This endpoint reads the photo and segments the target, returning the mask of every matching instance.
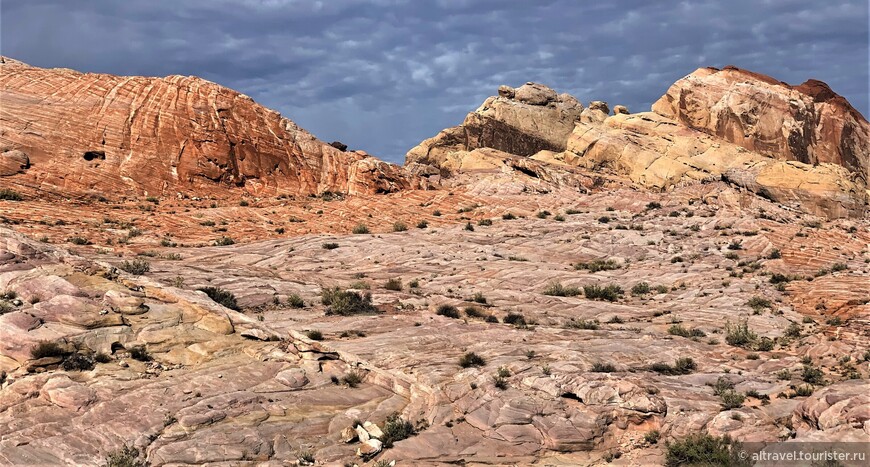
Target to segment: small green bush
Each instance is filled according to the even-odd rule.
[[[76,245],[92,245],[91,241],[83,237],[78,236],[68,237],[68,242],[69,242]]]
[[[692,466],[732,466],[737,467],[750,466],[751,462],[742,459],[738,456],[741,447],[739,443],[733,441],[727,435],[723,437],[716,437],[703,433],[690,435],[680,440],[666,444],[665,467]]]
[[[408,228],[406,224],[402,222],[395,222],[393,225],[393,232],[403,232],[408,230]]]
[[[479,308],[475,306],[464,307],[464,312],[468,317],[473,318],[485,318],[486,314]]]
[[[622,288],[618,285],[612,284],[602,287],[596,284],[591,285],[587,285],[583,287],[584,294],[586,298],[594,300],[604,300],[612,302],[617,301],[620,295],[624,293]]]
[[[611,373],[616,371],[616,367],[612,364],[608,363],[596,362],[592,364],[591,370],[592,372],[603,373]]]
[[[198,290],[205,293],[207,296],[215,302],[223,306],[232,310],[239,311],[240,309],[237,303],[235,295],[231,292],[219,287],[211,286],[200,288]]]
[[[217,246],[227,246],[235,244],[235,241],[230,237],[226,236],[222,236],[214,240],[214,245]]]
[[[744,319],[735,325],[731,325],[730,321],[726,321],[725,331],[726,333],[726,342],[730,345],[738,347],[748,348],[757,341],[758,337],[755,333],[750,330],[748,326],[748,321]]]
[[[720,397],[722,404],[723,410],[729,410],[738,408],[742,406],[745,400],[745,396],[731,389],[728,389],[721,392]]]
[[[646,282],[641,282],[634,285],[631,290],[631,295],[639,296],[644,295],[650,293],[652,289],[651,289],[650,285]]]
[[[517,326],[525,326],[527,323],[523,315],[516,313],[509,313],[501,320],[505,323]]]
[[[310,339],[315,341],[319,341],[323,340],[324,337],[321,331],[317,330],[310,330],[306,332],[306,336]]]
[[[575,270],[587,270],[593,273],[601,271],[615,270],[621,268],[621,265],[615,261],[610,259],[604,260],[600,259],[596,259],[588,263],[584,263],[580,262],[573,265]]]
[[[370,293],[361,294],[355,291],[346,291],[336,287],[324,289],[321,295],[321,300],[324,305],[327,305],[326,314],[331,315],[350,316],[350,315],[375,313],[379,310],[372,304]]]
[[[417,228],[422,229],[426,229],[428,226],[428,221],[424,220],[418,221]]]
[[[132,359],[139,361],[146,362],[153,360],[146,347],[143,345],[138,346],[134,346],[129,349],[128,350]]]
[[[357,371],[351,371],[342,376],[341,382],[352,388],[354,388],[361,384],[364,378],[364,375]]]
[[[454,306],[446,304],[442,304],[437,308],[436,313],[437,315],[444,316],[450,318],[456,319],[461,318],[458,309]]]
[[[392,278],[387,281],[384,285],[384,289],[395,291],[401,291],[403,288],[401,279],[397,278]]]
[[[124,445],[121,449],[110,452],[105,459],[107,467],[144,467],[146,464],[139,460],[139,450],[131,446]]]
[[[47,341],[40,341],[32,347],[30,353],[33,359],[39,359],[49,357],[59,357],[65,355],[65,353],[61,346],[55,342]]]
[[[400,417],[399,413],[394,413],[388,417],[383,426],[383,436],[382,440],[384,449],[393,447],[394,443],[408,438],[416,434],[416,430],[413,424],[406,420]]]
[[[299,295],[295,294],[290,294],[292,295],[288,296],[287,303],[291,308],[303,308],[305,304],[303,299]]]
[[[480,226],[491,226],[493,225],[493,221],[490,219],[482,219],[478,221],[477,225]]]
[[[463,368],[468,368],[474,366],[481,367],[486,365],[485,359],[477,354],[473,352],[466,352],[461,358],[460,356],[459,365]]]
[[[126,272],[135,275],[142,275],[150,271],[150,263],[142,259],[135,259],[131,261],[124,261],[119,267]]]
[[[2,188],[0,191],[0,200],[13,201],[21,201],[25,198],[16,191],[6,188]]]
[[[572,286],[563,286],[561,283],[555,282],[549,285],[542,293],[545,295],[554,296],[572,297],[582,294],[579,288]]]
[[[370,232],[369,228],[364,224],[360,223],[355,226],[352,230],[353,235],[354,234],[369,234]]]

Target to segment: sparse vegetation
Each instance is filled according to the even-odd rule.
[[[371,293],[366,293],[362,294],[355,291],[346,291],[338,287],[322,289],[321,300],[324,305],[327,305],[326,314],[330,315],[351,316],[349,315],[376,313],[378,311],[371,301]]]
[[[356,388],[360,384],[361,384],[364,378],[363,374],[355,370],[352,370],[347,373],[341,378],[341,382],[352,388]]]
[[[468,368],[473,366],[477,367],[481,367],[486,365],[484,358],[473,352],[466,352],[461,358],[460,356],[459,365],[463,368]]]
[[[385,422],[382,430],[384,435],[382,440],[384,449],[393,447],[394,443],[408,438],[416,434],[416,430],[413,424],[406,420],[400,417],[399,413],[394,413],[389,416]]]
[[[306,336],[310,339],[315,341],[319,341],[323,340],[324,337],[321,331],[317,330],[310,330],[306,332]]]
[[[683,357],[676,360],[673,366],[665,363],[655,363],[650,366],[650,369],[658,373],[669,375],[683,375],[692,373],[697,367],[697,365],[691,357]]]
[[[612,284],[602,287],[596,284],[591,285],[585,285],[583,288],[584,294],[587,299],[596,300],[604,300],[614,302],[618,300],[620,296],[624,293],[622,288],[618,285]]]
[[[573,265],[575,270],[587,270],[593,273],[601,271],[615,270],[621,268],[621,265],[615,261],[610,259],[605,260],[597,259],[587,263],[579,262]]]
[[[688,329],[678,324],[673,324],[668,330],[668,334],[689,338],[697,337],[698,338],[707,336],[701,329],[694,328]]]
[[[454,306],[446,304],[441,304],[436,310],[436,314],[442,316],[455,319],[459,319],[460,315],[458,309]]]
[[[216,286],[206,286],[208,287],[199,288],[198,290],[205,293],[207,296],[215,302],[231,310],[240,311],[240,308],[237,303],[235,295],[231,292]]]
[[[338,243],[331,242],[327,242],[322,244],[322,248],[326,250],[331,250],[339,248],[339,247]]]
[[[287,305],[293,308],[302,308],[305,306],[304,301],[299,295],[295,294],[291,294],[287,299]]]
[[[631,290],[631,294],[637,296],[641,296],[650,293],[651,289],[650,285],[646,282],[641,282],[634,285]]]
[[[217,246],[227,246],[235,244],[235,240],[230,237],[226,236],[222,236],[214,240],[214,245]]]
[[[726,333],[726,342],[730,345],[738,347],[748,348],[757,341],[758,337],[755,333],[750,330],[748,326],[748,321],[744,319],[733,326],[730,321],[726,321],[725,331]]]
[[[690,435],[678,441],[668,443],[665,461],[665,467],[692,466],[729,466],[738,467],[748,466],[752,463],[741,458],[737,455],[740,451],[740,444],[732,440],[727,435],[723,437],[716,437],[703,433]]]
[[[514,313],[508,313],[502,320],[504,323],[509,324],[516,326],[524,326],[528,324],[525,318],[522,314]]]
[[[572,286],[564,286],[558,282],[554,282],[549,285],[542,293],[545,295],[554,296],[571,297],[576,296],[582,294],[579,288]]]
[[[402,222],[398,221],[393,224],[393,232],[403,232],[408,230],[408,228],[406,224]]]
[[[360,223],[355,226],[352,230],[353,235],[354,234],[369,234],[370,232],[369,228],[364,224]]]
[[[128,349],[131,358],[135,360],[143,362],[147,362],[152,360],[152,358],[146,347],[143,344],[138,346],[134,346]]]
[[[143,467],[146,465],[141,461],[139,459],[139,450],[131,446],[125,445],[121,448],[111,452],[106,456],[105,461],[108,467]]]
[[[590,371],[600,373],[608,373],[615,372],[616,368],[613,364],[609,363],[595,362],[592,366]]]
[[[391,278],[384,284],[384,288],[388,290],[397,291],[401,291],[403,288],[401,279],[397,278]]]
[[[141,275],[145,274],[150,271],[150,264],[148,261],[141,259],[134,259],[131,261],[126,261],[122,262],[119,268],[128,273],[135,275]]]
[[[52,357],[60,357],[66,354],[63,349],[58,343],[50,341],[39,341],[31,348],[30,353],[32,358],[37,359]]]
[[[21,201],[24,199],[22,195],[15,191],[11,189],[6,188],[2,188],[0,191],[0,200],[13,201]]]

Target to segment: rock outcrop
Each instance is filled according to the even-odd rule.
[[[831,217],[854,217],[863,215],[866,209],[867,197],[863,181],[844,167],[829,163],[814,165],[770,158],[737,145],[686,127],[670,119],[651,112],[630,115],[620,114],[609,117],[600,124],[579,122],[569,139],[567,151],[552,157],[556,161],[593,170],[608,170],[628,177],[631,181],[655,190],[666,190],[683,183],[722,179],[778,202],[816,214]]]
[[[487,168],[522,177],[508,156],[529,157],[541,163],[534,173],[554,173],[567,165],[626,178],[643,187],[666,192],[683,183],[723,180],[794,208],[829,217],[859,217],[865,215],[868,206],[867,171],[870,164],[870,125],[855,109],[823,83],[812,80],[794,87],[757,74],[730,67],[723,70],[702,68],[674,84],[653,107],[653,111],[631,114],[624,105],[613,106],[613,116],[605,101],[591,101],[586,109],[574,98],[533,82],[516,89],[501,85],[498,97],[489,97],[478,110],[469,114],[461,126],[442,131],[438,136],[425,140],[407,154],[407,163],[427,164],[452,174]],[[500,151],[496,158],[485,156],[484,147]],[[548,184],[564,185],[557,176],[550,175],[538,179],[557,180]]]
[[[66,194],[126,195],[192,193],[201,194],[236,186],[255,194],[316,194],[322,192],[371,193],[423,187],[423,181],[397,166],[381,162],[361,152],[347,152],[344,146],[325,144],[287,118],[254,102],[250,97],[197,77],[169,76],[164,78],[115,76],[105,74],[81,73],[67,69],[42,69],[4,58],[0,64],[0,98],[4,104],[0,120],[0,176],[15,176],[3,182]]]
[[[783,160],[791,160],[810,164],[831,163],[843,166],[867,182],[870,169],[870,125],[864,117],[825,83],[815,80],[809,80],[798,86],[791,86],[767,76],[729,66],[721,70],[714,68],[701,68],[673,84],[664,96],[653,105],[652,110],[661,115],[674,119],[687,126],[718,137],[763,155]]]
[[[482,148],[489,148],[520,156],[531,156],[543,150],[559,152],[565,150],[567,138],[583,110],[582,104],[569,94],[558,94],[553,90],[538,83],[528,83],[516,89],[506,86],[500,86],[497,96],[490,97],[474,112],[469,113],[461,125],[441,131],[437,136],[427,139],[407,153],[406,162],[428,164],[454,172],[463,165],[462,159],[471,151]]]

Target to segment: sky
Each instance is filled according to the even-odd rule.
[[[735,65],[796,85],[812,77],[826,82],[864,114],[868,115],[868,0],[735,0],[685,1],[613,0],[609,1],[547,0],[2,0],[0,7],[0,53],[36,66],[125,75],[196,75],[237,90],[278,111],[325,141],[338,140],[392,162],[403,162],[405,153],[419,142],[457,124],[503,84],[518,86],[533,80],[574,95],[583,103],[598,99],[627,106],[632,111],[647,111],[672,83],[699,67]]]

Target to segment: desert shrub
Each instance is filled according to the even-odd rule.
[[[246,200],[243,199],[239,201],[239,206],[244,207],[250,206],[249,205],[250,203]]]
[[[139,361],[146,362],[153,360],[146,347],[143,345],[138,346],[134,346],[129,349],[128,350],[132,359]]]
[[[833,272],[838,272],[848,270],[848,266],[846,264],[842,263],[835,263],[831,266],[830,271]]]
[[[566,326],[566,327],[570,328],[588,330],[595,330],[599,329],[600,325],[599,320],[588,320],[582,319],[575,321],[569,321]]]
[[[592,364],[591,370],[592,372],[603,373],[608,373],[615,372],[616,368],[613,364],[609,363],[596,362]]]
[[[360,223],[355,226],[352,230],[353,235],[354,234],[369,234],[370,232],[369,228],[364,224]]]
[[[800,386],[795,387],[795,395],[801,397],[807,397],[813,394],[813,386],[808,384],[798,385]]]
[[[624,320],[620,317],[616,315],[615,315],[608,320],[607,323],[612,324],[620,324],[624,323]]]
[[[66,353],[60,345],[55,342],[47,341],[40,341],[32,347],[30,353],[33,359],[37,359],[49,357],[58,357],[62,356]]]
[[[386,420],[383,427],[383,438],[382,440],[384,448],[391,448],[394,443],[408,438],[416,434],[415,426],[408,421],[400,417],[399,413],[393,413]]]
[[[587,270],[593,273],[601,271],[616,270],[622,266],[615,261],[610,259],[604,260],[600,259],[596,259],[588,263],[584,263],[580,262],[573,265],[574,269],[579,270]]]
[[[235,244],[235,241],[230,237],[226,236],[222,236],[214,240],[214,245],[217,246],[227,246]]]
[[[401,291],[403,287],[402,288],[402,283],[401,279],[397,278],[392,278],[387,281],[384,285],[384,289],[395,291]]]
[[[306,336],[310,339],[315,341],[319,341],[323,340],[323,335],[321,331],[317,330],[310,330],[306,332]]]
[[[211,286],[200,288],[198,290],[204,293],[213,301],[225,307],[237,311],[241,310],[237,303],[235,295],[231,292],[219,287]]]
[[[2,188],[0,191],[0,200],[15,201],[21,201],[25,198],[16,191],[6,188]]]
[[[480,226],[489,226],[493,225],[493,221],[490,219],[483,219],[479,220],[477,225]]]
[[[758,338],[756,334],[749,329],[747,320],[744,319],[735,325],[731,325],[730,321],[726,321],[725,331],[726,333],[726,341],[729,345],[746,348],[755,343]]]
[[[602,216],[598,218],[598,222],[601,223],[606,223],[610,222],[611,218],[608,216]]]
[[[288,296],[287,303],[289,307],[296,308],[304,308],[304,301],[298,294],[292,294]]]
[[[507,389],[509,387],[507,379],[503,377],[498,375],[494,375],[493,378],[494,382],[494,386],[498,389],[503,390]]]
[[[463,368],[468,368],[473,366],[480,367],[486,365],[485,359],[477,354],[473,352],[466,352],[459,360],[459,365]]]
[[[95,360],[90,356],[78,353],[74,353],[63,360],[62,367],[65,371],[89,371],[93,369],[95,365]]]
[[[781,258],[781,253],[779,249],[774,249],[767,255],[767,259],[777,259]]]
[[[526,326],[527,322],[522,314],[514,313],[509,313],[501,320],[505,323],[517,326]]]
[[[784,332],[784,337],[795,338],[799,338],[801,335],[801,326],[796,323],[791,322]]]
[[[720,397],[722,404],[723,410],[729,410],[737,408],[742,407],[745,399],[745,396],[731,389],[721,391]]]
[[[689,357],[683,357],[676,360],[673,366],[661,362],[652,364],[650,367],[651,370],[662,374],[671,375],[680,375],[689,374],[697,368],[697,366],[693,359]]]
[[[135,447],[124,445],[123,448],[111,452],[106,456],[105,461],[108,467],[144,467],[146,464],[139,460],[139,450]]]
[[[483,318],[487,315],[479,308],[474,306],[464,307],[464,312],[468,317],[475,318]]]
[[[111,358],[108,354],[101,352],[99,352],[95,354],[94,358],[97,363],[105,364],[111,362]]]
[[[767,337],[761,337],[755,346],[755,350],[762,351],[769,351],[773,350],[775,342],[771,338]]]
[[[824,383],[824,374],[821,369],[817,368],[810,364],[804,364],[801,375],[801,379],[805,382],[816,385]]]
[[[513,220],[517,218],[515,215],[509,212],[504,214],[503,213],[502,218],[504,220]]]
[[[665,467],[689,466],[748,466],[752,463],[742,459],[737,455],[740,451],[740,444],[731,440],[729,436],[716,437],[703,433],[697,433],[668,444],[665,461]]]
[[[651,289],[650,285],[646,282],[641,282],[634,285],[631,290],[631,294],[637,296],[644,295],[650,293]]]
[[[303,466],[314,465],[316,461],[315,455],[312,451],[306,450],[304,451],[300,451],[297,455],[297,465]]]
[[[454,306],[446,304],[442,304],[437,308],[436,313],[437,315],[444,316],[450,318],[456,319],[461,318],[458,309]]]
[[[131,261],[124,261],[119,267],[124,271],[134,275],[142,275],[150,271],[150,264],[148,261],[141,259],[135,259]]]
[[[650,202],[646,205],[646,209],[648,210],[659,209],[663,206],[658,202],[652,201],[654,202]]]
[[[741,250],[742,248],[742,241],[737,239],[733,239],[728,245],[727,248],[730,250]]]
[[[768,309],[772,307],[771,301],[762,297],[758,296],[753,296],[746,304],[750,307],[757,312],[761,312],[765,309]]]
[[[838,326],[842,325],[842,318],[838,317],[835,316],[826,320],[826,324],[833,326]]]
[[[644,440],[649,444],[657,444],[660,438],[660,434],[659,430],[651,430],[644,435]]]
[[[572,286],[564,286],[558,282],[553,282],[542,292],[544,295],[557,296],[576,296],[582,294],[579,288]]]
[[[363,381],[364,377],[360,372],[354,370],[347,373],[341,378],[341,382],[352,388],[357,387]]]
[[[339,248],[339,245],[336,243],[332,242],[322,243],[322,248],[327,250],[331,250]]]
[[[734,383],[730,380],[723,376],[718,377],[716,382],[711,385],[713,388],[715,395],[719,396],[726,391],[734,389]]]
[[[472,226],[471,222],[467,222],[464,228],[464,230],[469,231],[473,231],[475,230],[473,224]]]
[[[378,311],[371,301],[371,293],[362,294],[355,291],[346,291],[336,287],[324,289],[321,295],[321,300],[324,305],[327,305],[326,314],[333,315],[348,316],[358,314],[376,313]]]
[[[419,281],[416,279],[414,279],[408,284],[409,288],[414,289],[419,287]]]
[[[428,221],[424,220],[418,221],[417,228],[422,229],[424,229],[428,227]]]
[[[487,300],[485,296],[480,292],[478,292],[473,295],[472,300],[473,302],[481,304],[487,304]]]
[[[551,214],[550,212],[546,210],[541,210],[543,211],[539,211],[536,215],[539,219],[544,219],[550,216]]]
[[[780,273],[773,273],[768,281],[772,284],[776,284],[787,283],[793,280],[793,278]]]
[[[402,222],[395,222],[393,225],[393,232],[403,232],[408,230],[408,228],[406,224]]]
[[[619,296],[623,294],[623,290],[620,286],[613,284],[602,287],[596,284],[591,285],[587,285],[583,287],[584,294],[586,298],[594,300],[604,300],[613,302],[618,300]]]
[[[434,210],[432,214],[433,216],[438,217],[442,216],[442,214],[440,210]]]
[[[507,367],[502,366],[498,368],[497,372],[497,376],[504,378],[510,377],[511,376],[511,372],[510,371]]]
[[[91,245],[91,241],[85,238],[78,236],[68,237],[68,242],[72,243],[76,245]]]
[[[689,338],[696,337],[705,337],[706,335],[702,330],[695,328],[688,329],[678,324],[674,324],[668,329],[668,333],[672,335]]]
[[[578,209],[573,208],[569,208],[565,210],[566,215],[573,215],[582,213],[583,212]]]
[[[499,321],[497,317],[493,315],[490,315],[486,317],[484,321],[487,323],[499,323]]]

